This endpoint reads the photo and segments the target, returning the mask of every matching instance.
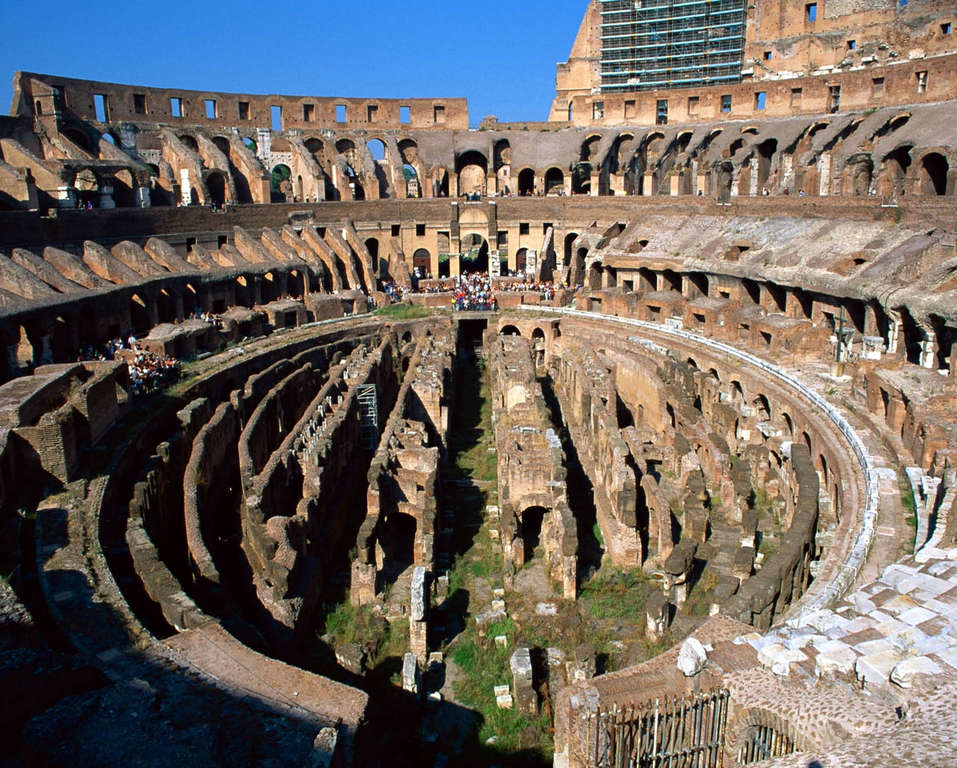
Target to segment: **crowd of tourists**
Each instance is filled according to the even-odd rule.
[[[496,286],[496,290],[500,291],[530,293],[539,293],[543,301],[550,301],[554,299],[556,288],[552,281],[518,280],[512,281],[502,281]]]
[[[409,286],[398,286],[394,281],[380,280],[380,289],[387,295],[392,302],[400,302],[404,300],[410,291]]]
[[[455,311],[495,311],[497,307],[497,302],[494,295],[488,273],[480,273],[476,272],[458,276],[455,280],[455,285],[452,303]]]
[[[174,358],[164,355],[157,355],[140,348],[136,338],[132,334],[125,340],[119,336],[97,347],[88,346],[77,356],[79,360],[91,360],[100,361],[121,360],[127,363],[132,395],[137,396],[151,392],[175,380],[179,373],[179,362]]]

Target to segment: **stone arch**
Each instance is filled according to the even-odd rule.
[[[521,336],[520,330],[514,325],[509,324],[501,328],[499,332],[502,335],[508,336],[510,335]]]
[[[213,203],[218,206],[224,206],[227,200],[228,183],[225,174],[220,171],[210,171],[206,176],[205,182],[209,193],[209,202]]]
[[[270,182],[271,197],[273,202],[284,202],[291,191],[291,169],[285,164],[279,163],[272,168]]]
[[[130,321],[131,328],[134,334],[139,335],[148,332],[151,326],[150,318],[146,303],[139,294],[133,293],[130,297],[129,303]]]
[[[126,169],[120,169],[113,175],[113,197],[115,202],[118,207],[134,207],[136,204],[136,185],[134,177],[130,170]]]
[[[483,273],[488,271],[489,246],[487,240],[478,233],[463,234],[462,241],[463,254],[461,260],[461,270],[463,274],[477,272]]]
[[[931,151],[920,157],[918,168],[918,193],[928,196],[943,196],[947,194],[947,184],[949,169],[949,164],[945,156],[939,152]]]
[[[546,507],[539,505],[532,505],[523,510],[520,516],[521,536],[524,552],[523,563],[528,562],[532,557],[536,548],[541,544],[542,532],[545,516],[550,512]]]
[[[564,193],[564,174],[560,168],[552,167],[546,171],[545,178],[545,188],[544,190],[546,195],[555,194],[560,195]]]
[[[181,143],[193,152],[199,154],[199,147],[196,138],[190,134],[185,133],[178,135],[178,137]]]
[[[527,254],[528,248],[522,247],[516,252],[515,263],[515,270],[517,274],[524,275],[526,271],[527,259]]]
[[[61,134],[71,141],[74,144],[83,150],[91,154],[94,154],[91,140],[87,133],[79,128],[71,127],[61,128]]]
[[[728,738],[726,749],[730,750],[729,763],[736,760],[738,765],[747,765],[776,757],[780,757],[806,749],[810,746],[787,721],[763,707],[749,707],[737,714],[727,725]]]
[[[521,196],[532,196],[535,192],[535,171],[530,168],[523,168],[518,175],[518,194]]]
[[[910,154],[913,145],[901,145],[887,153],[882,159],[881,169],[879,175],[879,193],[886,196],[906,195],[906,180],[912,161]]]
[[[579,237],[578,233],[570,232],[564,237],[563,252],[563,257],[566,267],[571,264],[571,259],[572,261],[575,240]]]
[[[474,194],[485,195],[487,186],[488,161],[484,154],[476,150],[468,150],[456,158],[456,171],[459,195],[469,195]]]
[[[418,268],[420,276],[424,277],[431,272],[431,256],[429,251],[424,248],[418,248],[413,254],[413,269]]]

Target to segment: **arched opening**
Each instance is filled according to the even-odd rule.
[[[540,506],[533,506],[526,509],[521,516],[521,531],[524,548],[524,562],[529,562],[535,554],[535,550],[540,546],[543,521],[547,510]]]
[[[511,173],[512,151],[510,146],[510,142],[506,139],[501,139],[495,143],[493,159],[494,167],[498,185],[498,192],[508,195],[513,191],[511,183]]]
[[[258,154],[258,146],[256,142],[252,139],[248,137],[243,137],[241,140],[243,144],[248,150],[254,154]]]
[[[176,320],[174,305],[170,295],[165,289],[160,289],[157,295],[156,302],[158,319],[160,323],[172,323]]]
[[[921,159],[920,170],[920,177],[921,193],[925,195],[931,195],[944,196],[947,191],[947,177],[949,169],[949,164],[945,157],[939,153],[934,152],[926,155]]]
[[[421,190],[416,169],[407,163],[402,166],[402,171],[405,184],[406,198],[417,198],[421,197]]]
[[[369,238],[365,240],[365,246],[370,255],[372,264],[372,271],[374,275],[380,275],[379,260],[379,241],[375,238]]]
[[[136,205],[136,194],[133,176],[130,171],[124,169],[116,172],[113,178],[113,195],[115,203],[119,207],[132,207]]]
[[[545,176],[545,195],[560,195],[564,194],[564,173],[558,168],[552,167],[547,170]]]
[[[417,272],[418,276],[427,278],[431,276],[431,256],[428,250],[421,248],[415,251],[413,255],[413,270]]]
[[[890,152],[883,158],[880,188],[881,194],[891,196],[902,196],[906,194],[905,179],[911,164],[910,151],[912,147],[908,145],[899,147]]]
[[[192,135],[184,134],[178,137],[181,143],[194,153],[199,153],[199,149],[197,141]]]
[[[573,254],[574,242],[579,236],[577,233],[572,232],[565,235],[564,242],[563,253],[564,263],[566,266],[570,265]]]
[[[364,188],[357,174],[352,165],[347,164],[345,168],[348,186],[351,192],[352,200],[359,201],[365,200],[365,195]]]
[[[225,137],[215,136],[212,141],[222,154],[228,159],[230,155],[230,151],[229,140]]]
[[[527,248],[520,248],[516,253],[515,266],[515,270],[518,275],[525,275],[527,263]]]
[[[433,197],[442,198],[448,197],[449,193],[449,186],[448,173],[444,168],[440,168],[433,177]]]
[[[287,292],[289,297],[297,300],[302,298],[304,291],[304,283],[303,276],[298,270],[291,270],[288,277],[287,284]]]
[[[376,137],[368,141],[366,146],[370,153],[374,162],[374,170],[379,190],[379,198],[384,199],[388,197],[389,182],[384,168],[386,157],[386,146],[384,142]]]
[[[139,295],[133,294],[130,299],[129,305],[130,317],[130,322],[133,333],[138,336],[147,333],[151,326],[149,315],[145,302]]]
[[[270,189],[272,202],[285,202],[292,190],[290,181],[291,171],[287,165],[283,164],[279,164],[272,168]]]
[[[223,173],[214,170],[207,175],[206,182],[210,197],[209,202],[219,207],[225,206],[226,200],[226,179]]]
[[[462,238],[463,252],[461,259],[461,270],[463,274],[488,272],[488,262],[489,250],[487,241],[475,232]]]
[[[506,325],[501,329],[500,334],[504,336],[521,336],[519,329],[513,325]]]
[[[578,162],[574,167],[572,174],[572,194],[590,194],[591,188],[592,163],[588,162]]]
[[[767,139],[758,146],[757,177],[757,188],[759,193],[766,194],[771,191],[767,188],[770,175],[773,157],[777,149],[778,143],[776,139]]]
[[[16,350],[16,364],[20,370],[28,369],[34,365],[34,349],[24,326],[20,326],[19,331],[19,338]]]
[[[91,141],[87,134],[80,130],[75,128],[66,128],[61,130],[61,134],[63,135],[78,147],[88,153],[93,154]]]
[[[464,153],[456,158],[456,171],[458,182],[458,194],[469,196],[484,196],[486,192],[488,162],[484,155],[479,152],[472,150]]]
[[[756,418],[760,421],[771,421],[771,409],[770,404],[766,396],[760,393],[752,402],[752,406],[754,410]]]
[[[534,194],[535,180],[535,174],[534,169],[526,168],[520,171],[518,178],[518,194],[521,196],[530,196]]]
[[[390,511],[386,518],[384,525],[380,526],[379,543],[384,554],[383,569],[380,575],[382,580],[379,587],[394,583],[400,574],[414,564],[415,537],[417,524],[414,516],[394,511]]]
[[[368,141],[366,145],[374,161],[378,163],[385,160],[386,150],[384,142],[376,137]]]

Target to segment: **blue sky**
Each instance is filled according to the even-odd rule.
[[[473,126],[489,113],[508,121],[546,119],[554,91],[555,63],[566,60],[588,0],[534,0],[394,3],[359,0],[328,2],[252,2],[241,0],[227,4],[176,1],[97,4],[77,1],[0,0],[0,28],[6,30],[0,52],[0,107],[6,114],[12,99],[11,79],[16,70],[162,87],[299,95],[398,98],[425,97],[468,97]]]

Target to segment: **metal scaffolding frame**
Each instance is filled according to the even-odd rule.
[[[745,39],[746,0],[601,0],[601,90],[608,93],[666,88],[677,88],[740,81]]]
[[[379,425],[377,388],[375,384],[368,384],[357,387],[356,396],[358,401],[360,426],[360,443],[363,449],[375,451],[378,446],[379,438]]]

